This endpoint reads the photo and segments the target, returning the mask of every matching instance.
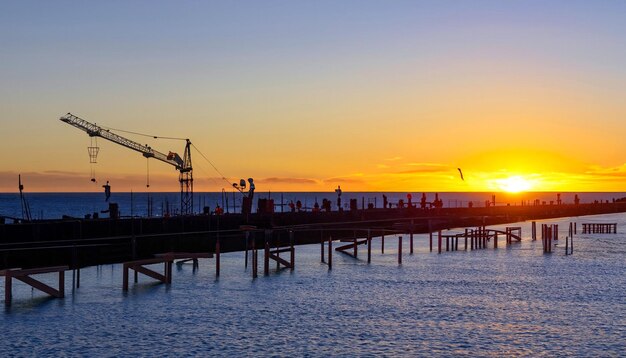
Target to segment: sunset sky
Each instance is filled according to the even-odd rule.
[[[117,191],[146,191],[146,160],[140,154],[101,139],[98,163],[94,168],[98,184],[91,183],[88,151],[90,137],[58,119],[68,112],[104,126],[154,135],[189,138],[227,179],[223,179],[198,152],[193,152],[195,191],[219,191],[240,178],[254,177],[259,191],[332,191],[338,184],[346,191],[626,191],[626,1],[356,1],[1,1],[0,8],[0,192],[17,192],[17,176],[20,172],[27,191],[99,191],[108,179]],[[178,191],[176,169],[153,160],[150,164],[150,191]],[[120,134],[164,152],[183,152],[184,142]]]

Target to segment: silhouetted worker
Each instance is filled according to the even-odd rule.
[[[292,200],[291,202],[290,200],[290,203],[288,205],[290,209],[290,210],[292,213],[295,212],[295,205]]]
[[[412,194],[410,193],[407,194],[408,207],[411,208],[412,206]]]
[[[336,192],[338,196],[337,201],[338,210],[341,210],[341,199],[342,191],[339,185],[338,184],[338,188],[334,190]]]
[[[254,195],[255,187],[255,183],[254,185],[253,180],[252,178],[248,178],[249,186],[249,191],[248,196],[252,201],[252,199]]]
[[[388,200],[387,196],[383,194],[383,208],[387,208]]]
[[[302,208],[302,204],[300,200],[297,200],[296,203],[296,207],[298,212],[300,212]]]
[[[105,201],[107,201],[107,203],[109,199],[111,194],[111,189],[109,183],[109,181],[107,181],[105,185],[101,186],[104,188],[105,196]]]

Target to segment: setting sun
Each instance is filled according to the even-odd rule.
[[[501,190],[508,192],[515,193],[527,191],[533,187],[532,183],[528,180],[520,176],[513,176],[507,178],[498,180],[496,181]]]

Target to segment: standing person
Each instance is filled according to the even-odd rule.
[[[105,185],[101,186],[104,188],[105,196],[105,200],[107,203],[111,195],[111,188],[109,184],[109,181],[107,181]]]
[[[249,191],[248,196],[251,201],[254,195],[255,187],[254,181],[253,183],[253,178],[248,178],[249,186]]]
[[[338,210],[341,211],[341,199],[342,191],[339,185],[338,184],[338,188],[334,190],[336,192],[338,196],[337,201]]]

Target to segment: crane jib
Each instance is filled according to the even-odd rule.
[[[193,180],[191,158],[190,148],[192,143],[187,138],[184,155],[182,159],[177,153],[170,152],[166,155],[153,149],[147,145],[142,145],[136,142],[121,136],[69,113],[64,116],[60,117],[60,120],[77,128],[82,130],[92,137],[98,136],[112,142],[136,151],[141,153],[145,158],[153,158],[173,166],[180,172],[179,180],[181,187],[181,214],[192,214],[193,210]]]

